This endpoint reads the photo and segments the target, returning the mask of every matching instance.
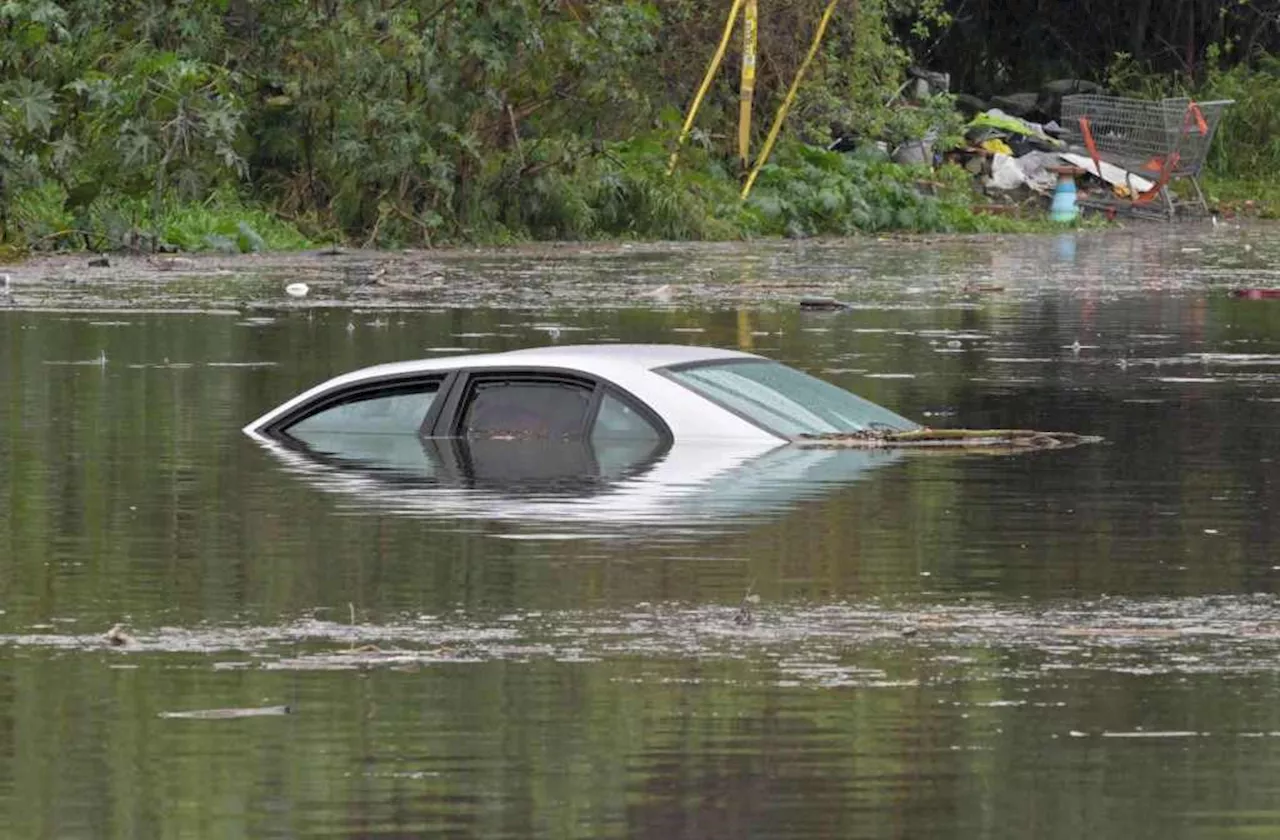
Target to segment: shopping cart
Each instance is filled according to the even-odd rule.
[[[1084,145],[1099,174],[1106,162],[1139,176],[1127,184],[1114,185],[1136,208],[1149,205],[1159,199],[1165,215],[1172,219],[1182,208],[1198,208],[1200,212],[1207,212],[1207,204],[1198,180],[1222,116],[1233,100],[1198,102],[1185,98],[1145,100],[1088,94],[1064,96],[1062,102],[1062,125],[1072,143]],[[1190,185],[1195,197],[1181,200],[1169,188],[1170,181],[1185,179]]]

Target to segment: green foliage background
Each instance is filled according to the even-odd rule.
[[[899,83],[909,57],[892,34],[891,22],[904,17],[926,26],[946,22],[934,0],[864,0],[843,5],[796,108],[778,160],[798,166],[796,183],[767,171],[757,201],[744,207],[736,197],[739,170],[729,151],[736,106],[737,49],[731,50],[678,173],[668,178],[665,167],[675,130],[723,25],[727,4],[681,0],[666,2],[559,0],[384,0],[182,1],[12,0],[0,4],[0,159],[5,240],[35,247],[110,247],[167,243],[187,248],[237,244],[236,225],[249,225],[269,248],[332,237],[373,245],[589,236],[695,238],[882,228],[946,229],[951,218],[935,198],[912,189],[916,174],[800,152],[799,140],[826,140],[831,123],[878,131],[884,103]],[[761,134],[805,52],[824,2],[763,3],[756,128]],[[893,194],[884,214],[867,209],[880,193]],[[836,182],[819,188],[819,174]]]
[[[890,109],[913,55],[953,37],[959,23],[948,0],[843,0],[783,134],[782,147],[747,205],[737,199],[740,165],[731,154],[737,107],[737,34],[674,177],[666,173],[666,155],[721,29],[728,4],[709,0],[282,0],[270,3],[234,0],[0,0],[0,236],[9,248],[275,248],[331,239],[386,246],[555,237],[715,238],[869,230],[961,230],[1007,224],[974,218],[962,177],[945,172],[923,190],[919,171],[817,153],[836,127],[874,137],[911,139],[947,116],[948,99],[920,110]],[[825,0],[761,3],[755,147],[807,50]],[[1274,64],[1243,61],[1240,49],[1184,82],[1249,97],[1257,73],[1274,78]],[[1246,140],[1274,162],[1271,93],[1246,110],[1258,120],[1224,126],[1225,137]]]

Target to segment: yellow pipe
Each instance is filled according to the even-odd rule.
[[[713,80],[725,53],[740,9],[745,0],[734,0],[727,19],[723,33],[716,51],[707,69],[706,73],[688,112],[678,139],[676,148],[672,153],[669,161],[668,174],[673,172],[677,162],[680,148],[686,140],[702,101]]]
[[[740,308],[737,312],[737,336],[739,349],[746,351],[750,351],[754,349],[754,335],[751,322],[750,311],[744,308]]]
[[[794,99],[800,84],[819,47],[827,27],[839,0],[829,0],[809,49],[776,115],[758,159],[751,170],[741,192],[741,199],[746,200],[761,169],[768,159],[787,113]]]
[[[743,10],[743,46],[740,88],[740,108],[738,132],[738,152],[743,172],[750,164],[750,138],[756,66],[758,27],[758,7],[757,0],[746,0]]]

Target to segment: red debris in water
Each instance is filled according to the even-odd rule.
[[[1233,297],[1253,300],[1266,299],[1280,299],[1280,288],[1246,288],[1231,290],[1230,295]]]

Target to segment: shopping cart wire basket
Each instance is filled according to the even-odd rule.
[[[1062,124],[1071,142],[1083,145],[1097,164],[1103,161],[1123,168],[1155,183],[1151,190],[1131,192],[1130,199],[1136,206],[1160,199],[1166,215],[1172,217],[1183,207],[1194,207],[1205,213],[1208,208],[1198,178],[1206,160],[1219,124],[1231,100],[1199,102],[1186,98],[1147,100],[1088,94],[1065,96],[1062,101]],[[1168,187],[1172,180],[1185,180],[1190,184],[1195,197],[1180,200]]]

